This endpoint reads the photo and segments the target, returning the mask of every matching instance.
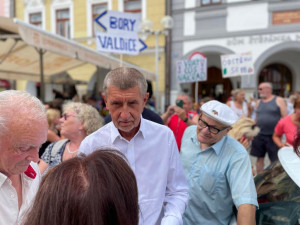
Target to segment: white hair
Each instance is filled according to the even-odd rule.
[[[12,120],[21,115],[28,116],[28,118],[35,120],[39,120],[46,119],[46,111],[44,106],[40,100],[34,96],[29,93],[24,91],[12,90],[8,90],[0,92],[0,136],[7,132],[8,123]]]

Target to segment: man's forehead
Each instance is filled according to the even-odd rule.
[[[208,123],[210,125],[212,125],[218,127],[224,127],[225,125],[215,120],[203,113],[201,115],[201,119]]]
[[[179,96],[178,95],[177,100],[182,100],[186,102],[190,101],[189,100],[188,96]]]

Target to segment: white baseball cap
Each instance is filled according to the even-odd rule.
[[[227,105],[215,100],[212,100],[202,105],[200,109],[202,113],[216,121],[221,123],[227,126],[230,126],[234,124],[238,119],[238,117],[236,113],[228,106]]]

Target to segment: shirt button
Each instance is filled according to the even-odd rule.
[[[13,194],[11,194],[11,198],[14,198],[16,196]]]

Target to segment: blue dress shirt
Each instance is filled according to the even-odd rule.
[[[184,225],[206,224],[219,225],[228,225],[233,213],[233,205],[237,208],[242,204],[252,204],[258,206],[256,190],[253,179],[250,160],[248,154],[243,146],[236,140],[228,136],[223,137],[220,141],[205,149],[201,150],[196,131],[197,126],[191,126],[186,129],[182,140],[181,151],[181,157],[189,186],[189,200],[187,208],[184,214],[183,221]]]

